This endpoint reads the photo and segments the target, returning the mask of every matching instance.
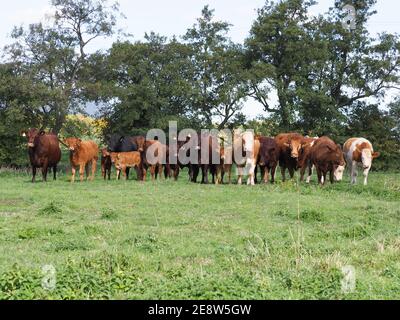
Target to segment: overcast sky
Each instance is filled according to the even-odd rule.
[[[215,11],[216,19],[228,21],[233,25],[230,32],[231,39],[236,42],[241,42],[245,39],[256,16],[256,10],[264,5],[265,0],[143,0],[119,0],[121,10],[127,19],[121,21],[120,26],[124,32],[132,34],[134,40],[142,39],[145,32],[154,31],[166,36],[179,35],[184,34],[187,28],[193,25],[200,15],[202,7],[208,3]],[[50,0],[19,0],[7,1],[3,0],[0,13],[0,46],[2,47],[11,41],[9,37],[13,26],[28,25],[45,19],[46,15],[50,13]],[[369,30],[374,35],[380,32],[400,33],[400,0],[378,0],[376,6],[377,14],[371,20],[369,24]],[[320,0],[318,4],[312,8],[311,14],[325,13],[335,0]],[[262,112],[262,108],[255,102],[247,101],[245,109],[246,116],[253,117]],[[93,43],[91,50],[106,49],[110,47],[112,40],[107,41],[103,39]]]

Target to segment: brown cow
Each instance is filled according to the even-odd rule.
[[[260,151],[257,162],[260,167],[261,171],[262,179],[264,183],[269,183],[269,172],[271,176],[271,183],[275,183],[275,174],[279,159],[279,151],[278,146],[274,138],[260,136],[255,137],[260,143]],[[255,170],[255,177],[257,174],[257,167]]]
[[[93,180],[95,175],[96,170],[96,166],[98,158],[99,149],[96,143],[92,141],[83,141],[78,138],[67,138],[64,142],[68,147],[70,151],[70,160],[72,173],[71,182],[74,182],[75,180],[76,167],[79,166],[80,180],[82,182],[84,178],[84,173],[86,170],[86,175],[88,180]],[[92,167],[92,173],[89,178],[89,163]]]
[[[284,133],[274,137],[279,149],[279,163],[281,170],[282,175],[282,179],[284,182],[286,178],[285,176],[285,172],[287,168],[292,179],[297,168],[297,162],[300,150],[302,146],[303,136],[297,133]]]
[[[43,131],[34,128],[27,131],[22,132],[22,136],[26,137],[28,141],[28,152],[33,173],[32,182],[35,182],[36,172],[36,168],[42,168],[43,181],[47,182],[47,176],[48,168],[51,167],[53,168],[53,179],[56,180],[57,165],[61,158],[61,152],[58,139],[56,135],[52,134],[47,134]]]
[[[302,143],[302,147],[299,153],[298,161],[297,166],[298,170],[300,167],[300,181],[303,181],[305,172],[308,168],[308,173],[306,181],[306,183],[310,183],[311,178],[313,171],[313,165],[310,158],[311,154],[311,150],[313,146],[318,139],[318,137],[311,138],[309,137],[305,137]]]
[[[111,171],[112,163],[111,159],[110,152],[107,151],[107,148],[103,148],[101,151],[101,165],[102,175],[104,178],[104,180],[106,180],[106,176],[108,176],[108,180],[110,180]]]
[[[163,166],[166,162],[167,150],[167,146],[163,144],[156,140],[147,140],[144,145],[144,150],[142,154],[142,161],[143,181],[145,181],[148,168],[150,168],[151,180],[156,180],[158,176],[162,179]]]
[[[136,169],[138,180],[142,180],[142,163],[141,156],[140,152],[136,151],[132,151],[134,152],[125,152],[117,153],[115,156],[115,165],[117,173],[117,180],[119,179],[121,171],[122,171],[126,180],[128,179],[127,174],[127,168],[129,168],[133,167]]]
[[[316,141],[311,149],[310,157],[312,164],[316,167],[318,178],[319,183],[324,186],[326,179],[326,175],[329,171],[330,175],[330,182],[333,183],[335,178],[335,173],[338,168],[345,166],[345,162],[344,157],[341,146],[337,144],[328,137],[321,137]],[[340,180],[340,176],[335,179]]]
[[[220,157],[221,161],[219,165],[216,166],[216,174],[217,178],[215,179],[215,183],[218,184],[223,184],[224,182],[224,178],[225,174],[228,174],[228,183],[231,184],[231,183],[232,161],[227,161],[227,157],[226,152],[224,147],[220,147]],[[232,151],[230,149],[229,153],[230,155]]]

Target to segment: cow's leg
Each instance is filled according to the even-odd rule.
[[[322,172],[321,184],[324,185],[325,185],[327,172],[328,171],[324,170]]]
[[[57,179],[56,175],[57,177],[57,165],[53,166],[53,180],[56,180]]]
[[[254,181],[257,185],[258,182],[257,177],[258,171],[257,164],[254,169]],[[261,173],[261,177],[263,176],[263,172],[261,166],[260,168]]]
[[[264,167],[263,181],[266,185],[269,181],[269,169],[268,167]]]
[[[146,179],[147,174],[147,170],[144,166],[142,169],[142,181],[145,181]]]
[[[42,168],[42,173],[43,181],[46,182],[47,182],[47,178],[48,166],[48,161],[45,161]]]
[[[256,164],[255,160],[253,160],[250,165],[248,181],[247,182],[248,185],[255,185],[255,178],[254,176]]]
[[[334,170],[332,170],[334,169],[330,170],[329,174],[330,182],[332,185],[334,182]]]
[[[122,170],[125,180],[128,180],[127,173],[127,171],[128,167],[123,167]]]
[[[282,181],[284,182],[286,179],[285,175],[286,167],[284,166],[279,167],[281,168]]]
[[[160,164],[158,166],[159,179],[162,180],[163,176],[163,166],[164,165]]]
[[[129,180],[130,168],[131,167],[127,167],[126,170],[126,174],[127,180]]]
[[[155,175],[156,167],[155,165],[151,165],[150,168],[151,180],[154,181],[155,179]]]
[[[368,176],[370,169],[371,168],[366,168],[368,169],[364,169],[363,173],[364,179],[364,185],[366,186],[368,182]]]
[[[300,182],[303,182],[304,181],[304,177],[306,169],[306,166],[302,166],[300,169]]]
[[[179,174],[180,170],[179,165],[176,165],[175,168],[173,175],[174,173],[174,180],[177,181],[178,179]]]
[[[294,168],[290,166],[288,169],[289,170],[290,178],[293,179],[295,170],[294,169]]]
[[[195,183],[197,182],[197,179],[199,172],[200,169],[198,165],[193,165],[192,170],[192,182]]]
[[[275,167],[274,165],[271,169],[271,183],[275,183],[276,165]]]
[[[352,184],[356,184],[357,176],[357,162],[355,161],[352,162],[351,171],[351,182]]]
[[[244,167],[237,167],[238,173],[238,182],[236,182],[240,185],[242,184],[243,168]]]
[[[97,159],[93,159],[92,162],[92,169],[91,178],[90,178],[92,182],[94,180],[96,172],[97,164]]]
[[[36,175],[37,170],[35,166],[32,166],[32,183],[36,182],[35,181]]]
[[[232,165],[229,165],[227,172],[228,170],[228,184],[231,184],[232,182]]]
[[[320,184],[322,184],[322,173],[321,171],[317,166],[316,170],[317,168],[317,172],[318,182]]]
[[[83,164],[81,164],[80,167],[80,172],[79,170],[80,176],[80,181],[83,182],[84,178],[85,169],[85,165]]]
[[[308,175],[306,180],[307,181],[305,182],[309,184],[311,180],[311,178],[313,171],[313,165],[311,164],[312,165],[308,165]]]
[[[73,183],[75,180],[76,168],[73,166],[71,166],[71,182]]]
[[[89,180],[90,179],[89,170],[89,161],[85,166],[86,179]]]

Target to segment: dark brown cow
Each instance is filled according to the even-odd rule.
[[[112,163],[111,159],[110,152],[107,151],[107,148],[103,148],[101,151],[101,165],[102,175],[104,178],[104,180],[106,180],[106,176],[108,176],[108,180],[110,180],[111,171]]]
[[[95,175],[96,170],[96,166],[98,158],[99,149],[96,143],[92,141],[83,141],[78,138],[67,138],[64,142],[67,147],[68,145],[70,152],[70,159],[71,169],[72,173],[71,182],[74,182],[75,180],[76,167],[79,167],[80,181],[82,182],[84,179],[84,173],[86,170],[86,175],[88,180],[93,180]],[[89,166],[91,163],[92,171],[91,176],[89,176]]]
[[[23,132],[22,135],[27,138],[28,142],[28,152],[33,173],[32,182],[35,182],[36,172],[36,168],[42,168],[43,181],[47,181],[47,176],[48,168],[51,167],[53,168],[53,179],[56,180],[57,165],[61,158],[61,151],[58,139],[56,135],[52,134],[47,134],[43,131],[34,128]]]
[[[316,141],[311,149],[311,153],[310,157],[312,164],[316,167],[318,178],[319,184],[324,185],[326,181],[326,176],[329,171],[330,177],[330,182],[333,183],[335,178],[335,171],[340,167],[344,166],[345,162],[343,152],[341,146],[337,144],[328,137],[321,137]]]
[[[262,180],[265,184],[269,182],[269,173],[271,176],[271,183],[275,183],[275,174],[279,159],[279,151],[278,146],[275,139],[261,136],[257,136],[256,139],[260,141],[260,152],[258,158],[258,164],[261,170]],[[255,176],[257,175],[255,172]]]
[[[287,168],[292,179],[297,168],[297,162],[299,154],[302,144],[303,136],[297,133],[284,133],[279,135],[274,138],[278,146],[279,152],[279,163],[281,170],[282,175],[282,179],[284,182],[286,178],[285,176],[285,172]]]

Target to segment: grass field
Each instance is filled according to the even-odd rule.
[[[218,186],[189,184],[186,173],[181,174],[179,182],[168,181],[140,183],[136,181],[102,181],[99,177],[92,183],[69,183],[65,174],[56,182],[30,184],[30,175],[10,172],[0,172],[0,299],[7,299],[127,299],[377,299],[400,298],[400,173],[371,173],[368,186],[350,186],[347,176],[345,182],[322,188],[315,185],[315,177],[311,186],[294,182],[259,185],[254,187],[231,185]],[[356,285],[354,292],[347,293],[342,290],[342,267],[349,265],[355,267]],[[49,291],[42,286],[43,274],[42,267],[50,264],[56,269],[56,288]]]

